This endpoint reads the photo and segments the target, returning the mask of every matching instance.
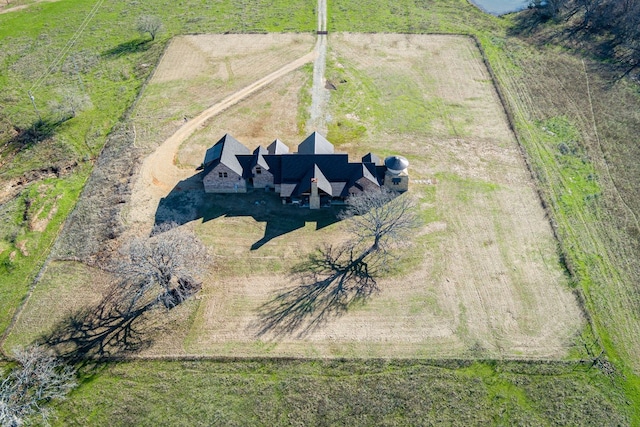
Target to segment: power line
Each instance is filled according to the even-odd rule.
[[[38,88],[44,81],[54,70],[67,53],[75,44],[86,27],[96,14],[99,9],[104,2],[104,0],[97,0],[97,1],[89,12],[73,35],[66,44],[51,64],[39,78],[37,79],[29,90],[31,92]],[[32,99],[34,98],[30,95]]]

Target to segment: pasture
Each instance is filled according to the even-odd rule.
[[[298,125],[305,113],[305,92],[309,90],[310,68],[299,68],[212,118],[172,153],[165,153],[166,163],[156,164],[149,177],[138,176],[130,202],[122,209],[127,230],[122,239],[148,232],[160,215],[193,229],[210,249],[213,262],[199,297],[169,313],[140,355],[156,356],[242,356],[432,358],[527,358],[562,359],[568,357],[585,323],[561,265],[552,231],[477,47],[471,39],[459,36],[359,35],[339,34],[330,36],[327,78],[336,89],[331,91],[329,140],[356,159],[370,151],[380,155],[401,154],[409,158],[412,183],[409,196],[417,198],[423,227],[400,253],[396,267],[378,281],[379,291],[347,311],[330,311],[317,322],[322,307],[305,315],[301,327],[294,330],[264,323],[264,310],[277,294],[298,285],[290,270],[323,245],[345,240],[344,226],[329,211],[314,213],[281,204],[273,195],[258,192],[247,195],[204,195],[198,185],[187,186],[208,147],[227,131],[251,148],[280,137],[292,150],[302,139]],[[132,116],[140,144],[152,152],[162,151],[162,141],[178,128],[183,117],[192,117],[199,102],[204,107],[312,49],[312,37],[281,35],[208,36],[178,38],[170,45]],[[26,342],[49,329],[98,291],[91,280],[69,281],[59,268],[50,268],[41,281],[52,285],[37,288],[8,340],[12,344]],[[56,289],[56,283],[69,285],[77,298],[51,303],[48,289]],[[253,49],[243,54],[224,47],[239,44]],[[263,69],[250,66],[256,56]],[[157,179],[164,169],[174,171]]]
[[[119,242],[103,236],[124,231],[123,238],[148,232],[156,215],[182,215],[216,253],[202,296],[139,325],[145,355],[171,359],[158,362],[145,360],[84,366],[80,377],[81,387],[59,405],[57,425],[246,424],[371,424],[636,425],[640,417],[638,369],[638,164],[638,94],[636,81],[618,78],[614,67],[563,46],[557,25],[528,26],[531,13],[497,18],[485,15],[466,1],[340,0],[329,1],[330,54],[327,77],[332,85],[329,138],[342,150],[358,156],[371,149],[381,155],[396,152],[394,146],[413,147],[412,178],[423,182],[410,191],[420,196],[425,229],[383,282],[406,281],[421,267],[424,287],[433,293],[410,302],[407,318],[422,321],[449,319],[461,327],[448,337],[451,351],[431,338],[421,347],[446,359],[364,359],[367,341],[358,342],[356,359],[280,359],[277,355],[300,354],[291,344],[309,338],[259,339],[245,330],[232,331],[223,324],[204,325],[208,315],[223,314],[236,325],[245,325],[262,299],[235,285],[243,278],[270,281],[263,287],[265,294],[291,285],[290,266],[326,239],[341,239],[341,224],[297,213],[284,216],[274,201],[256,193],[243,200],[213,197],[204,205],[201,192],[183,192],[158,211],[159,200],[173,190],[172,185],[147,186],[154,193],[135,210],[127,200],[132,179],[140,185],[139,168],[155,156],[159,144],[201,109],[234,91],[223,62],[201,45],[174,57],[188,65],[193,57],[200,77],[182,66],[181,72],[193,79],[146,83],[167,43],[185,43],[182,34],[296,32],[301,45],[289,59],[311,47],[315,23],[315,1],[294,0],[263,2],[132,2],[115,0],[104,4],[68,61],[33,94],[47,124],[55,117],[45,100],[61,101],[57,89],[84,85],[93,104],[74,118],[49,130],[35,145],[3,145],[0,204],[0,329],[14,330],[2,349],[36,340],[82,306],[93,307],[113,278],[93,267],[70,261],[73,256],[116,249]],[[432,66],[448,74],[471,63],[485,75],[480,61],[445,63],[427,55],[418,67],[397,68],[385,58],[403,61],[394,50],[407,44],[389,33],[449,33],[475,36],[492,73],[549,216],[534,224],[552,223],[557,240],[542,238],[537,254],[514,261],[504,239],[522,235],[497,226],[508,226],[516,187],[526,194],[528,186],[497,186],[504,178],[478,156],[466,155],[476,147],[494,147],[475,140],[468,123],[484,120],[483,129],[499,109],[471,108],[473,98],[448,103],[445,98],[490,78],[486,75],[434,95]],[[0,140],[17,141],[13,131],[34,130],[35,112],[25,93],[94,4],[72,0],[57,2],[15,0],[7,7],[30,5],[23,10],[0,14],[3,64]],[[170,155],[169,168],[152,170],[178,182],[192,176],[203,149],[229,130],[251,147],[281,137],[291,148],[302,139],[310,102],[311,70],[307,65],[221,114]],[[487,208],[504,222],[476,215],[484,240],[478,261],[495,258],[495,246],[505,265],[545,263],[542,274],[554,279],[562,299],[576,292],[593,328],[586,327],[578,314],[549,332],[550,342],[562,342],[538,352],[514,344],[546,340],[534,331],[552,320],[538,320],[526,331],[527,321],[551,312],[524,291],[537,289],[506,269],[491,277],[462,255],[478,253],[478,243],[460,228],[473,209],[484,214]],[[134,32],[137,16],[154,13],[163,19],[166,31],[152,44]],[[437,290],[469,292],[463,298],[482,319],[472,323],[463,306],[440,311]],[[378,306],[383,289],[363,305],[324,325],[327,331]],[[391,37],[376,53],[354,35],[345,35],[343,47],[335,44],[340,31],[369,33],[365,39]],[[450,285],[441,268],[455,265],[472,278]],[[397,341],[378,353],[408,357],[416,350]],[[258,358],[189,361],[187,356],[236,354]],[[340,343],[312,352],[319,355],[356,354]],[[493,289],[515,289],[516,296],[482,293],[485,276]],[[509,301],[520,301],[527,306],[516,314],[533,313],[529,318],[513,317]],[[494,300],[501,318],[492,318],[483,304]],[[476,48],[464,42],[465,57],[477,58]],[[510,143],[505,140],[499,151],[512,161]],[[534,361],[538,357],[569,358],[569,362]],[[81,59],[80,72],[69,66],[71,58]],[[277,42],[280,55],[287,55],[287,42]],[[229,252],[227,241],[240,245],[238,254]],[[28,302],[19,317],[14,316],[25,296]],[[51,257],[43,276],[37,274],[46,258]],[[384,79],[384,67],[400,80]],[[251,114],[260,95],[263,109]],[[464,357],[464,361],[448,359],[447,353]],[[257,76],[234,74],[248,82]],[[233,72],[238,58],[228,55]],[[491,345],[472,342],[478,335]],[[496,141],[503,141],[498,120]],[[70,175],[51,176],[56,168]],[[516,357],[523,362],[494,360]],[[212,303],[216,291],[222,305]],[[390,303],[382,312],[394,314]],[[418,93],[430,93],[429,103]],[[32,298],[27,291],[37,281]]]

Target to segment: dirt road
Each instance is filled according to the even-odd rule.
[[[161,198],[166,196],[171,189],[182,180],[193,174],[192,169],[181,169],[175,165],[175,159],[180,145],[197,130],[205,125],[206,121],[278,79],[310,62],[314,61],[317,55],[317,46],[313,51],[292,62],[213,105],[192,119],[188,121],[166,140],[149,156],[143,161],[138,181],[135,186],[132,196],[132,205],[139,207],[130,212],[129,220],[139,224],[150,226],[154,216],[152,210],[156,208]]]
[[[47,2],[51,2],[60,1],[58,0],[38,0],[33,3],[27,4],[11,7],[6,7],[11,5],[7,4],[3,5],[0,9],[0,14],[2,14],[22,10],[36,3]]]
[[[310,108],[310,117],[306,127],[307,133],[318,131],[326,135],[327,131],[327,110],[329,99],[329,93],[325,86],[326,53],[327,49],[327,35],[319,33],[316,47],[317,55],[314,65],[312,93],[312,100]],[[318,0],[318,31],[327,31],[326,0]]]

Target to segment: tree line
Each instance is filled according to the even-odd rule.
[[[612,60],[623,68],[622,76],[626,76],[640,68],[640,3],[636,0],[531,0],[530,7],[541,21],[554,20],[558,22],[567,24],[567,34],[570,40],[576,41],[581,38],[591,42],[596,49],[593,53],[607,60]]]

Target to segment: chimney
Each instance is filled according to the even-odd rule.
[[[320,199],[318,191],[318,185],[317,178],[312,178],[311,181],[311,192],[309,200],[309,205],[310,209],[319,209],[320,207]]]

